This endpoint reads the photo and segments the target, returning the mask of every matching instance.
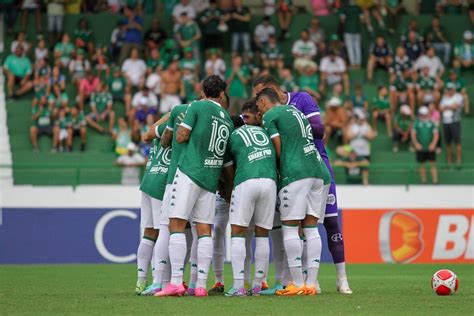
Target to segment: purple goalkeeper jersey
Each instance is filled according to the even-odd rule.
[[[313,98],[306,92],[287,92],[288,98],[287,105],[292,105],[300,111],[309,119],[314,116],[320,115],[320,111],[319,107]],[[327,167],[331,175],[331,182],[334,182],[334,175],[333,170],[322,139],[314,138],[314,143],[321,156]]]

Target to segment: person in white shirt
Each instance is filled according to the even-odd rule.
[[[368,123],[366,119],[367,117],[365,111],[362,109],[358,108],[354,110],[354,116],[352,122],[345,132],[344,135],[350,146],[357,154],[357,156],[360,156],[370,161],[370,142],[376,135]]]
[[[439,104],[439,108],[442,114],[442,119],[444,135],[446,146],[446,154],[447,162],[449,166],[452,164],[452,144],[455,144],[456,148],[456,160],[457,168],[460,168],[462,159],[461,136],[461,114],[463,106],[463,98],[461,94],[456,92],[456,85],[449,81],[446,85],[446,90]]]
[[[151,114],[152,115],[156,115],[158,107],[158,99],[156,95],[146,87],[136,93],[135,94],[132,99],[132,106],[128,114],[129,118],[129,122],[133,122],[134,118],[141,122],[145,122],[147,116]]]
[[[300,74],[308,66],[317,68],[317,63],[313,60],[317,53],[317,49],[315,44],[310,39],[309,35],[309,31],[305,29],[301,32],[300,39],[295,41],[292,47],[292,53],[295,59],[294,62],[294,67]]]
[[[222,80],[225,80],[226,67],[225,63],[222,58],[220,58],[217,52],[217,51],[218,50],[213,48],[209,50],[209,58],[205,61],[205,66],[206,76],[215,75],[219,76]]]
[[[186,0],[181,0],[178,4],[174,6],[172,13],[173,19],[174,17],[175,24],[178,24],[180,17],[182,13],[186,13],[188,17],[193,21],[196,17],[197,13],[195,8],[191,2],[192,1]]]
[[[138,185],[140,182],[140,169],[146,162],[144,157],[137,152],[138,148],[134,143],[129,143],[127,146],[128,153],[120,156],[115,163],[122,167],[121,185]]]
[[[147,68],[145,62],[139,58],[139,52],[137,48],[132,48],[130,55],[130,58],[126,59],[123,64],[121,69],[124,75],[128,79],[129,85],[140,88],[143,87],[145,79],[145,75]]]
[[[420,70],[426,67],[430,68],[429,75],[432,77],[440,78],[443,74],[445,70],[445,68],[439,57],[435,55],[435,51],[433,47],[431,47],[427,49],[426,54],[421,55],[416,61],[414,67],[416,70]]]
[[[11,44],[11,53],[14,54],[17,46],[21,46],[23,49],[23,56],[27,56],[28,52],[29,48],[30,50],[31,45],[27,42],[25,33],[23,32],[19,32],[16,39]]]
[[[276,34],[276,31],[274,26],[270,24],[270,17],[268,16],[264,16],[261,23],[256,26],[254,33],[254,40],[255,44],[259,50],[263,50],[263,49],[268,42],[270,36]]]
[[[160,97],[161,93],[162,80],[160,75],[161,71],[162,70],[157,67],[157,69],[147,77],[146,81],[145,86],[153,92],[156,96]]]
[[[349,77],[347,71],[346,63],[343,58],[336,55],[334,51],[330,51],[329,55],[326,56],[321,59],[320,69],[321,73],[321,84],[320,89],[323,94],[327,86],[332,86],[337,83],[342,83],[344,87],[344,92],[348,95],[350,91],[349,81]]]

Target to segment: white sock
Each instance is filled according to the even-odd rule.
[[[244,237],[236,236],[231,237],[231,259],[233,274],[233,288],[240,288],[244,287],[244,275],[246,252],[246,243]]]
[[[272,244],[272,249],[273,259],[275,271],[274,270],[275,279],[275,283],[278,284],[278,283],[282,284],[283,279],[283,275],[285,267],[284,264],[286,260],[285,257],[285,253],[283,244],[283,240],[282,231],[280,227],[279,229],[275,229],[270,232]]]
[[[302,250],[303,248],[302,257],[302,264],[303,274],[305,282],[306,284],[306,279],[308,271],[307,270],[307,244],[306,239],[302,238],[303,243],[302,244]]]
[[[184,265],[184,261],[186,254],[186,250],[187,250],[185,234],[183,233],[171,233],[169,240],[169,254],[172,272],[171,275],[171,284],[176,285],[181,285],[183,281]]]
[[[215,277],[215,282],[224,283],[223,274],[224,267],[225,245],[225,231],[226,227],[221,227],[227,222],[219,221],[215,223],[214,232],[214,244],[212,264]]]
[[[160,231],[154,250],[154,261],[153,282],[155,285],[162,286],[163,276],[164,278],[164,272],[167,266],[170,266],[169,255],[169,232],[168,225],[160,225]]]
[[[256,245],[255,250],[255,273],[252,285],[252,287],[260,287],[267,273],[267,269],[268,265],[270,251],[269,242],[269,237],[256,237],[255,240]]]
[[[288,263],[288,260],[285,252],[283,266],[282,285],[286,286],[293,281],[292,280],[292,279]]]
[[[251,270],[252,250],[252,245],[253,231],[248,229],[246,235],[245,239],[246,249],[246,253],[244,271],[244,282],[250,286],[251,280]]]
[[[345,264],[345,262],[343,262],[335,264],[337,273],[337,278],[340,279],[347,279]]]
[[[197,251],[198,259],[198,280],[197,278],[196,288],[206,288],[209,269],[212,258],[213,246],[213,240],[211,236],[201,236],[198,240],[198,247]]]
[[[191,288],[195,288],[198,276],[197,252],[198,246],[198,238],[196,228],[194,225],[191,229],[192,234],[193,238],[191,249],[190,258],[190,262],[191,266],[190,271],[190,281],[189,285]]]
[[[147,281],[147,276],[148,268],[150,265],[153,253],[153,250],[155,243],[155,241],[145,238],[145,237],[141,239],[137,252],[137,261],[138,281]]]
[[[306,260],[307,272],[307,277],[306,284],[310,286],[316,286],[317,278],[319,270],[321,256],[322,246],[321,238],[319,233],[318,226],[312,227],[305,227],[304,230],[307,246],[307,256]]]
[[[282,227],[285,250],[287,257],[288,264],[293,284],[297,287],[300,287],[304,285],[302,266],[302,244],[298,232],[298,226],[291,226],[283,225]]]
[[[170,283],[171,277],[171,264],[167,264],[169,265],[166,265],[165,270],[163,272],[163,277],[161,287],[163,289]]]

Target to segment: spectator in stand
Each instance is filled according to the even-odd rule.
[[[456,88],[456,92],[461,94],[463,98],[464,112],[468,116],[470,112],[470,104],[468,95],[465,81],[463,78],[459,77],[457,71],[453,69],[449,71],[449,76],[445,83],[446,85],[450,83],[454,84]]]
[[[34,66],[34,74],[33,79],[35,79],[39,77],[40,76],[44,76],[46,75],[49,79],[49,77],[51,74],[51,69],[47,61],[47,59],[38,59]]]
[[[217,49],[210,49],[209,52],[209,56],[205,63],[204,67],[206,72],[206,76],[215,75],[219,76],[220,78],[224,80],[225,79],[226,67],[224,60],[218,55],[218,53]]]
[[[161,79],[161,100],[160,104],[159,113],[162,114],[166,113],[172,110],[177,105],[181,104],[180,93],[181,95],[181,91],[182,72],[179,67],[179,61],[176,59],[171,62],[171,63],[166,70],[162,72]]]
[[[130,57],[125,60],[121,68],[123,74],[127,79],[129,87],[136,87],[140,88],[144,86],[145,80],[145,76],[147,68],[146,64],[140,57],[138,48],[134,47],[130,52]]]
[[[157,67],[161,70],[163,69],[164,65],[163,61],[161,60],[160,51],[156,48],[154,48],[149,51],[146,61],[146,65],[147,67],[146,74],[147,76],[154,72],[156,72],[155,71]]]
[[[23,55],[23,48],[20,44],[15,48],[15,53],[8,56],[5,60],[3,68],[5,74],[7,78],[7,98],[13,98],[17,97],[26,93],[33,88],[33,84],[31,78],[32,73],[33,69],[29,58]],[[15,85],[19,85],[19,89],[15,91]]]
[[[386,125],[388,137],[392,137],[392,126],[391,128],[392,119],[390,107],[390,103],[388,95],[388,88],[381,84],[378,88],[377,96],[373,98],[372,107],[372,123],[374,131],[377,133],[378,127],[378,122],[379,118],[384,118]]]
[[[192,48],[188,47],[183,50],[184,56],[180,61],[179,64],[180,69],[184,71],[184,70],[189,69],[193,75],[199,78],[200,70],[201,66],[200,64],[200,60],[194,57]]]
[[[183,103],[188,103],[194,100],[200,99],[200,93],[201,93],[199,80],[192,68],[183,68],[182,73],[183,71],[183,76],[182,83],[180,91],[180,97]]]
[[[17,35],[16,39],[11,43],[11,47],[10,49],[12,54],[14,54],[17,46],[22,46],[23,50],[23,55],[21,56],[27,56],[28,54],[28,52],[31,46],[31,44],[27,42],[25,33],[23,32],[19,32]]]
[[[236,54],[232,59],[232,68],[227,69],[227,78],[228,94],[231,99],[229,110],[230,115],[237,115],[241,113],[242,104],[248,97],[247,89],[247,85],[250,80],[250,71],[246,65],[242,65],[242,57]]]
[[[413,64],[408,56],[404,47],[399,45],[396,49],[396,52],[392,67],[389,69],[390,75],[390,81],[393,82],[396,76],[400,76],[404,77],[407,81],[412,75],[412,70]]]
[[[75,45],[76,48],[80,48],[86,50],[91,55],[94,51],[94,34],[92,30],[89,25],[89,21],[85,18],[81,18],[78,22],[78,27],[74,32],[73,36]]]
[[[80,82],[85,76],[86,72],[90,71],[91,69],[91,65],[88,59],[85,58],[85,53],[83,49],[78,49],[75,58],[70,61],[69,66],[69,73],[71,77],[73,83],[76,87],[77,90],[79,87]]]
[[[364,110],[366,114],[367,113],[369,108],[367,99],[363,93],[362,86],[360,83],[356,83],[354,90],[354,94],[351,97],[351,102],[350,104],[353,111],[358,108]]]
[[[136,119],[141,123],[145,122],[146,118],[150,114],[154,116],[158,113],[158,100],[155,94],[146,87],[145,87],[139,91],[133,96],[132,103],[132,107],[128,115],[129,119],[129,122],[133,122]]]
[[[380,29],[383,31],[385,30],[385,26],[382,15],[379,9],[378,2],[379,1],[371,0],[356,0],[357,5],[362,9],[363,14],[365,23],[367,27],[368,32],[372,35],[374,34],[374,29],[372,25],[371,18],[370,14],[372,13],[373,16],[376,20],[378,24]]]
[[[177,28],[176,33],[177,40],[180,45],[181,49],[183,49],[190,46],[193,50],[194,55],[199,61],[200,52],[199,45],[199,41],[201,38],[201,32],[197,23],[189,18],[186,12],[182,12]]]
[[[334,160],[334,166],[344,167],[346,170],[346,182],[349,184],[358,184],[369,185],[369,170],[368,172],[369,161],[366,159],[357,155],[356,151],[350,148],[350,152],[345,158]]]
[[[84,111],[84,103],[90,100],[90,97],[93,92],[96,91],[97,87],[99,86],[100,82],[99,78],[94,75],[91,71],[87,71],[86,74],[85,78],[84,78],[80,81],[78,94],[77,97],[77,102],[79,106],[80,110]]]
[[[328,0],[311,0],[311,3],[313,11],[313,16],[326,16],[330,14],[330,5]]]
[[[3,14],[7,33],[9,36],[13,34],[13,31],[17,15],[18,15],[18,8],[17,10],[18,5],[17,1],[13,0],[5,0],[0,3],[0,14]]]
[[[431,25],[425,33],[425,37],[426,45],[434,47],[435,50],[438,55],[441,54],[443,55],[443,61],[445,65],[449,65],[451,54],[451,45],[449,42],[446,30],[441,24],[440,17],[435,15],[432,19]]]
[[[417,101],[418,105],[422,105],[429,106],[431,103],[438,104],[441,96],[440,93],[442,82],[438,82],[437,78],[430,76],[429,69],[430,68],[426,67],[421,69],[420,73],[418,77],[416,85]]]
[[[326,137],[324,139],[326,145],[332,137],[335,135],[340,143],[342,139],[342,133],[343,129],[347,126],[348,118],[347,113],[340,98],[333,96],[328,101],[326,104],[326,111],[324,120],[325,122],[325,133]]]
[[[321,73],[321,84],[320,91],[324,94],[328,86],[332,86],[337,83],[342,83],[344,87],[344,91],[347,96],[350,92],[349,77],[347,71],[346,63],[343,58],[336,55],[334,51],[330,51],[329,54],[321,59],[320,69]]]
[[[290,68],[282,68],[279,74],[282,81],[281,85],[281,89],[284,91],[291,92],[295,92],[299,90],[299,88],[294,79],[292,72]]]
[[[219,29],[219,25],[224,22],[224,17],[223,12],[219,9],[217,0],[209,0],[209,7],[202,12],[200,16],[199,20],[202,26],[203,38],[203,46],[204,50],[212,48],[223,48],[223,34]]]
[[[451,166],[452,162],[452,144],[454,144],[456,148],[456,162],[457,168],[461,168],[462,157],[461,136],[461,116],[463,105],[463,98],[461,94],[456,92],[456,85],[452,83],[448,83],[442,98],[439,104],[439,108],[442,114],[442,119],[444,135],[446,146],[446,155],[448,166]]]
[[[445,68],[439,57],[435,55],[435,50],[433,47],[429,47],[426,52],[426,54],[421,55],[416,61],[414,65],[414,69],[418,71],[426,67],[430,68],[429,69],[429,75],[436,78],[440,79],[444,73]]]
[[[229,25],[232,35],[232,54],[235,55],[243,52],[244,56],[248,56],[250,52],[251,47],[250,46],[250,24],[251,16],[250,11],[247,7],[242,5],[242,0],[233,0],[234,7],[230,15]]]
[[[122,23],[127,26],[125,27],[124,42],[121,48],[119,59],[119,65],[130,55],[131,50],[136,49],[141,49],[142,39],[143,20],[141,16],[137,15],[133,7],[126,6],[124,10],[124,16],[122,19]]]
[[[300,38],[293,43],[292,48],[292,52],[294,59],[294,67],[300,74],[308,66],[315,68],[317,68],[317,63],[313,60],[317,53],[317,49],[315,44],[310,40],[309,35],[309,30],[305,29],[301,31]]]
[[[319,83],[319,79],[316,73],[316,69],[310,66],[307,66],[303,71],[303,73],[299,75],[298,79],[298,83],[299,89],[305,91],[311,95],[315,100],[320,100],[321,98],[320,92],[318,90],[320,86]]]
[[[125,117],[119,117],[118,122],[118,126],[114,128],[114,129],[111,134],[112,138],[115,142],[115,153],[118,155],[123,155],[128,153],[127,145],[132,141],[131,135],[131,131],[127,123],[127,121]]]
[[[90,96],[90,112],[86,119],[87,123],[92,127],[101,133],[105,133],[105,128],[101,126],[101,122],[108,120],[108,132],[112,133],[115,122],[115,113],[113,109],[113,99],[111,93],[107,91],[106,87],[99,81],[94,91]]]
[[[62,36],[61,40],[62,41],[55,44],[54,49],[55,64],[57,65],[59,64],[62,68],[67,68],[73,54],[75,50],[75,47],[73,43],[71,43],[69,35],[65,32]]]
[[[417,72],[413,72],[411,77],[407,78],[407,79],[403,76],[395,76],[395,79],[391,83],[389,87],[390,102],[390,106],[392,113],[395,113],[397,109],[399,104],[404,104],[408,103],[414,112],[415,109],[416,97],[415,93],[416,73]]]
[[[146,161],[138,152],[138,147],[134,143],[130,142],[127,146],[127,153],[120,156],[115,162],[118,165],[122,167],[122,176],[121,185],[138,185],[140,182],[140,172],[141,168],[145,165]]]
[[[308,30],[309,32],[311,41],[316,45],[317,49],[321,56],[325,56],[326,44],[325,46],[326,35],[324,29],[320,27],[320,22],[318,18],[316,17],[312,17],[310,26]]]
[[[173,39],[169,39],[165,40],[164,44],[160,50],[160,54],[161,64],[163,69],[166,69],[168,66],[172,61],[180,58],[180,53],[178,43]]]
[[[123,102],[125,106],[125,110],[127,113],[130,109],[131,101],[131,95],[130,88],[127,83],[127,79],[123,75],[120,70],[120,67],[116,66],[113,69],[112,76],[108,80],[108,90],[111,94],[114,102],[115,101]]]
[[[178,24],[181,16],[181,14],[185,12],[187,15],[191,20],[195,20],[197,15],[194,5],[192,4],[190,0],[180,0],[179,3],[174,6],[172,14],[175,23],[175,27]]]
[[[126,31],[127,26],[123,20],[119,21],[118,21],[116,26],[113,30],[111,36],[110,42],[109,53],[113,59],[114,60],[116,60],[119,55],[123,45],[125,41]]]
[[[36,63],[41,60],[44,60],[48,58],[49,52],[48,48],[46,46],[46,42],[42,36],[38,36],[38,39],[37,46],[34,51],[35,63]]]
[[[423,41],[423,36],[421,33],[421,31],[417,19],[411,19],[408,23],[406,29],[402,30],[401,33],[401,40],[402,42],[407,41],[409,34],[410,31],[413,31],[415,34],[415,38],[418,40]]]
[[[261,54],[262,64],[265,69],[282,69],[284,64],[283,59],[283,55],[281,50],[277,42],[276,35],[270,35],[268,42],[265,46]]]
[[[356,152],[357,156],[362,157],[368,161],[371,161],[370,141],[376,137],[376,133],[372,129],[367,121],[367,117],[365,112],[361,109],[355,109],[354,114],[349,126],[344,130],[344,138],[348,143],[351,149],[352,149]]]
[[[388,23],[388,30],[391,35],[395,34],[397,26],[398,26],[400,20],[400,16],[406,13],[406,10],[403,4],[403,0],[389,0],[391,1],[386,1],[385,7],[386,13],[387,11]]]
[[[41,5],[41,1],[39,0],[25,0],[21,1],[21,13],[22,11],[21,19],[21,30],[25,32],[28,28],[28,17],[30,13],[34,13],[35,15],[35,24],[36,28],[35,29],[36,33],[42,33],[42,20]]]
[[[424,51],[424,45],[417,35],[418,34],[414,31],[412,30],[408,32],[407,40],[403,41],[403,47],[405,48],[407,55],[413,64],[423,53]]]
[[[50,84],[51,86],[55,85],[59,85],[61,89],[62,90],[64,90],[66,88],[65,77],[62,73],[61,75],[60,67],[58,66],[54,66],[51,72],[50,80]]]
[[[391,47],[385,42],[385,38],[379,34],[376,39],[375,43],[373,43],[369,49],[369,57],[367,65],[367,79],[371,82],[373,78],[374,69],[381,68],[389,70],[393,62],[393,53]]]
[[[32,125],[30,128],[30,138],[32,145],[33,151],[37,152],[39,151],[38,142],[38,137],[44,135],[52,137],[52,149],[53,151],[57,143],[57,139],[59,132],[59,127],[53,125],[53,121],[52,114],[48,105],[46,95],[43,95],[39,102],[36,106],[32,108]]]
[[[293,14],[291,9],[292,1],[293,0],[277,0],[277,16],[279,25],[281,32],[281,38],[283,39],[287,39],[291,36],[289,32],[289,30],[292,20]]]
[[[153,49],[160,49],[163,44],[165,39],[167,38],[167,34],[165,30],[161,27],[159,20],[157,18],[153,18],[152,22],[151,23],[150,29],[147,30],[144,36],[144,40],[146,51],[147,52]]]
[[[45,74],[34,78],[33,83],[34,96],[32,102],[32,107],[35,107],[38,103],[42,96],[46,95],[47,97],[50,92],[51,88],[51,87],[49,83],[49,79],[47,74]]]
[[[325,53],[329,51],[334,51],[336,55],[344,59],[345,62],[348,63],[347,49],[346,48],[344,41],[340,40],[339,36],[336,34],[331,34],[329,38],[329,41],[327,46],[325,50]],[[326,54],[322,55],[323,56]]]
[[[66,91],[61,89],[60,85],[54,85],[49,87],[48,85],[47,90],[50,94],[44,93],[48,96],[47,100],[54,119],[57,119],[60,111],[69,112],[69,97]]]
[[[68,131],[67,144],[69,151],[72,151],[73,143],[74,136],[79,136],[81,143],[80,147],[80,151],[85,151],[87,136],[87,126],[86,128],[87,123],[83,111],[80,111],[77,106],[72,108],[71,109],[68,119],[69,124],[67,129]]]
[[[256,26],[254,33],[254,42],[256,47],[258,51],[263,51],[268,43],[269,41],[270,36],[275,35],[276,33],[275,27],[270,23],[270,17],[268,16],[264,16],[261,23]]]
[[[107,52],[107,48],[101,45],[97,45],[95,48],[95,52],[92,54],[91,59],[93,66],[94,70],[96,71],[98,76],[104,78],[108,78],[110,74],[110,69],[106,54]]]
[[[405,104],[400,107],[400,111],[395,116],[393,126],[394,124],[393,131],[393,151],[394,153],[398,152],[400,146],[408,143],[411,147],[411,130],[413,126],[412,111],[410,106]]]
[[[58,41],[60,35],[63,31],[63,24],[65,11],[65,7],[64,0],[54,0],[48,1],[47,8],[47,20],[48,26],[47,28],[50,46],[54,43]]]
[[[362,61],[361,44],[361,36],[363,15],[360,7],[356,5],[354,0],[352,0],[341,8],[340,13],[340,21],[343,26],[344,38],[344,42],[347,48],[350,65],[353,67],[358,68],[360,67]]]
[[[454,51],[454,57],[453,66],[458,69],[462,67],[468,69],[474,67],[474,47],[473,34],[470,30],[466,30],[463,34],[463,42],[455,46]]]
[[[412,129],[411,134],[412,141],[415,147],[416,153],[416,159],[420,166],[419,171],[422,185],[427,183],[425,163],[427,160],[431,166],[430,170],[433,184],[438,184],[438,177],[436,163],[436,146],[438,141],[439,135],[438,129],[435,125],[429,118],[429,108],[423,106],[418,109],[419,118],[415,123]]]

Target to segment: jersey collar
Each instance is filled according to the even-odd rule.
[[[222,105],[215,101],[210,99],[207,99],[207,101],[209,101],[215,104],[220,107],[222,107]]]
[[[286,105],[290,105],[290,103],[291,97],[290,92],[286,92],[287,96],[287,100]]]

